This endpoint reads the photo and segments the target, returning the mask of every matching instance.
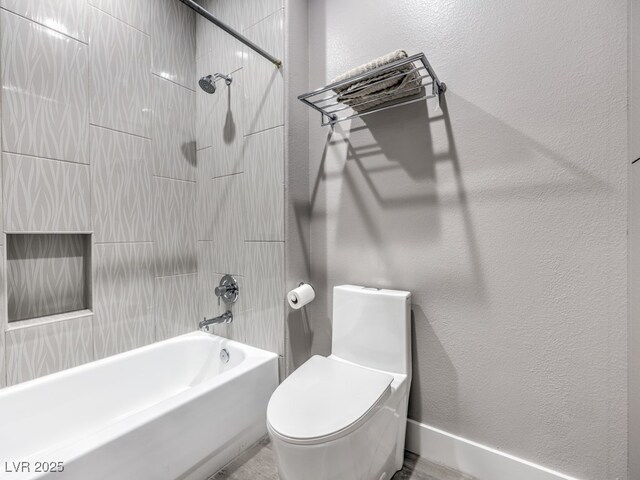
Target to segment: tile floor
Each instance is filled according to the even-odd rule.
[[[211,480],[280,480],[278,475],[269,441],[265,438],[256,444],[209,479]],[[412,453],[407,452],[405,458],[403,469],[394,476],[392,480],[473,480],[471,477],[421,459]]]

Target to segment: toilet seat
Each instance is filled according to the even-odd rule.
[[[267,411],[268,426],[272,433],[289,443],[300,444],[314,444],[321,443],[344,436],[356,429],[378,410],[390,394],[393,376],[388,374],[335,359],[319,356],[314,356],[289,376],[276,390],[270,400]]]

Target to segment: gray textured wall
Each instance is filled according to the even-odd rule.
[[[629,404],[628,408],[629,420],[629,479],[640,478],[640,161],[630,167],[630,207],[629,218],[630,222],[629,255],[630,290],[629,343]],[[629,154],[632,161],[640,157],[640,136],[637,132],[640,128],[640,9],[636,2],[629,2],[629,9],[629,121]]]
[[[307,106],[297,100],[297,95],[308,90],[309,63],[308,50],[308,1],[287,0],[286,8],[285,39],[286,62],[284,67],[285,77],[285,104],[286,134],[285,150],[286,168],[285,195],[285,231],[287,246],[285,253],[285,285],[287,291],[297,287],[300,281],[310,282],[310,227],[308,194],[309,190],[309,122]],[[286,373],[290,373],[298,365],[309,357],[310,351],[308,309],[293,310],[286,304],[285,333],[285,348],[287,364]]]
[[[410,405],[410,418],[578,477],[595,480],[626,478],[627,186],[627,2],[591,0],[510,2],[506,1],[368,1],[366,9],[356,0],[315,0],[310,3],[310,85],[314,89],[349,68],[400,47],[411,53],[424,51],[449,89],[441,112],[433,102],[403,107],[342,124],[332,133],[320,126],[316,112],[310,114],[311,269],[318,296],[313,306],[309,340],[315,353],[330,351],[332,285],[350,283],[412,290],[414,378]]]

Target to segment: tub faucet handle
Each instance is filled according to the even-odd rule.
[[[220,305],[221,298],[226,304],[231,304],[235,303],[238,299],[239,295],[239,289],[238,284],[235,278],[228,274],[223,276],[220,282],[219,286],[216,287],[214,291],[215,294],[218,298],[218,305]]]

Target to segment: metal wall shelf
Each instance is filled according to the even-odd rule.
[[[300,95],[298,99],[320,113],[322,126],[333,125],[339,122],[363,116],[372,113],[440,96],[446,91],[446,85],[439,80],[423,52],[385,65],[365,73],[331,84],[308,93]],[[396,98],[399,91],[387,92],[383,90],[370,96],[362,95],[361,99],[357,101],[357,93],[396,78],[404,83],[414,94],[401,98]],[[346,99],[344,94],[346,87],[352,87],[349,91],[350,95],[356,94],[356,98]],[[353,89],[355,83],[359,85]]]

